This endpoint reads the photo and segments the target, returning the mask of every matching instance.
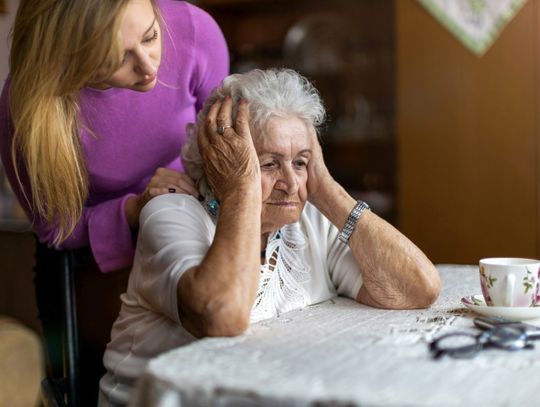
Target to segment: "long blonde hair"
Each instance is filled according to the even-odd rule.
[[[22,189],[21,178],[18,170],[22,165],[26,170],[31,190],[31,197],[25,196],[35,215],[45,219],[57,228],[54,244],[59,244],[72,233],[82,213],[88,194],[88,176],[79,138],[79,130],[84,124],[79,122],[79,94],[81,89],[111,75],[120,65],[122,52],[118,35],[123,13],[129,0],[21,0],[13,27],[10,59],[11,85],[9,103],[14,129],[12,152],[14,167]],[[151,0],[156,11],[155,1]]]

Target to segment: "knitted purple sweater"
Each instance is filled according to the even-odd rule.
[[[227,47],[222,32],[212,18],[202,10],[188,3],[175,0],[159,0],[160,7],[166,27],[163,31],[163,53],[156,87],[148,92],[141,93],[129,90],[112,88],[104,91],[87,88],[81,92],[81,107],[83,122],[93,131],[93,135],[81,128],[80,133],[90,181],[89,197],[82,216],[74,232],[59,248],[80,248],[89,245],[101,270],[107,272],[130,266],[134,256],[134,237],[125,217],[124,206],[127,198],[143,191],[158,166],[182,171],[179,155],[184,141],[186,124],[194,121],[196,114],[213,88],[227,75],[229,63]],[[23,198],[14,174],[10,153],[12,132],[8,104],[10,79],[5,82],[0,102],[0,153],[10,183],[33,224],[33,228],[41,241],[52,245],[56,229],[49,227],[42,219],[35,219]]]

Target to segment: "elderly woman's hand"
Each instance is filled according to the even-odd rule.
[[[329,172],[324,161],[321,145],[320,145],[316,131],[312,128],[311,135],[311,145],[312,155],[308,164],[308,179],[307,184],[309,201],[313,204],[318,207],[321,200],[325,198],[325,194],[329,193],[329,190],[336,187],[336,183]]]
[[[232,124],[232,100],[229,96],[223,100],[216,102],[211,108],[206,118],[205,125],[200,127],[198,139],[199,147],[204,163],[204,168],[208,183],[217,199],[221,200],[232,193],[237,193],[243,187],[260,187],[260,171],[258,159],[249,128],[249,113],[247,103],[244,99],[239,102],[236,123]],[[220,126],[224,128],[223,132],[218,132]]]

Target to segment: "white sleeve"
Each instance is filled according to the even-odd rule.
[[[319,240],[326,243],[326,251],[328,270],[329,274],[338,294],[355,300],[363,282],[360,268],[353,254],[348,245],[341,243],[338,238],[339,230],[312,205],[308,203],[305,208],[306,213],[312,224],[318,231]]]
[[[139,267],[135,271],[139,273],[135,281],[135,289],[146,307],[155,312],[165,315],[180,324],[177,307],[177,285],[180,278],[185,271],[201,263],[211,244],[215,233],[215,227],[209,216],[194,197],[181,194],[166,194],[154,198],[144,207],[140,217],[139,241],[137,245],[135,262],[139,262]]]

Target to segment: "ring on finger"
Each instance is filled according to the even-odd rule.
[[[221,125],[217,127],[217,133],[221,135],[223,135],[225,130],[226,129],[228,128],[232,128],[232,126],[228,125]]]

